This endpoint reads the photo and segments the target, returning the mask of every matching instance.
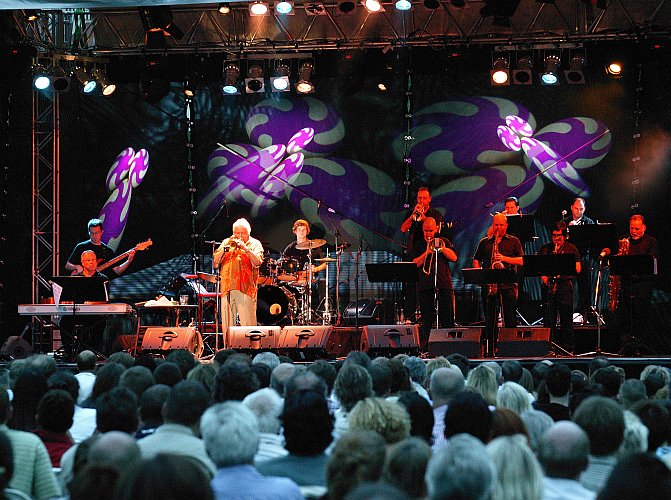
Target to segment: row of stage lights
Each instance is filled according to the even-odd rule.
[[[248,66],[247,76],[244,80],[244,89],[246,93],[264,93],[266,89],[263,61],[249,61]],[[268,78],[271,92],[289,92],[291,88],[290,77],[291,71],[290,62],[279,60],[275,63],[273,75]],[[224,82],[221,87],[223,95],[240,95],[240,61],[225,61],[223,70]],[[306,94],[313,93],[315,88],[312,78],[314,63],[310,61],[305,61],[300,64],[295,89],[298,94]]]
[[[262,0],[257,0],[249,3],[249,12],[250,16],[267,16],[270,12],[270,2]],[[276,15],[295,15],[295,6],[294,1],[282,0],[273,4],[273,9]],[[361,5],[370,13],[384,12],[385,10],[381,0],[360,0]],[[351,12],[356,8],[357,0],[338,0],[336,6],[338,11],[346,14]],[[325,10],[324,4],[318,2],[310,3],[304,5],[305,10],[310,14],[315,15],[323,14]],[[413,5],[412,0],[394,0],[394,6],[397,11],[407,11],[411,9]],[[433,10],[438,9],[441,5],[440,0],[423,0],[423,5],[427,8]],[[229,3],[221,2],[218,9],[221,14],[225,15],[231,13],[231,7]],[[449,0],[449,3],[457,8],[461,8],[465,6],[465,0]]]
[[[84,93],[89,94],[99,88],[101,93],[105,96],[111,96],[116,90],[116,84],[112,83],[102,68],[96,67],[89,71],[84,66],[76,66],[68,72],[63,67],[56,65],[47,70],[42,64],[35,64],[33,67],[33,85],[36,90],[48,90],[51,88],[58,92],[64,92],[68,90],[70,85],[72,77],[80,84]]]

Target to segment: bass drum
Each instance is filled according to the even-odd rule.
[[[257,323],[260,325],[286,325],[291,323],[297,309],[297,301],[298,291],[292,287],[288,286],[280,286],[267,285],[259,287],[257,298]]]

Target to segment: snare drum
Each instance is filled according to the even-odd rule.
[[[265,285],[258,288],[257,303],[257,322],[261,325],[284,325],[291,324],[297,308],[297,299],[299,292],[291,286],[279,286]]]
[[[293,282],[297,280],[298,273],[301,269],[301,267],[298,260],[291,258],[284,258],[279,261],[279,268],[278,272],[277,279],[282,282]]]

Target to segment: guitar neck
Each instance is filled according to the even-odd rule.
[[[128,256],[132,252],[137,248],[135,247],[127,251],[98,266],[96,270],[97,272],[101,272],[106,269],[112,266],[121,261]]]

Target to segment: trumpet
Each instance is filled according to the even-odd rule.
[[[412,217],[413,221],[417,222],[421,221],[421,220],[424,215],[426,211],[426,209],[423,205],[419,204],[417,204],[413,212]]]

